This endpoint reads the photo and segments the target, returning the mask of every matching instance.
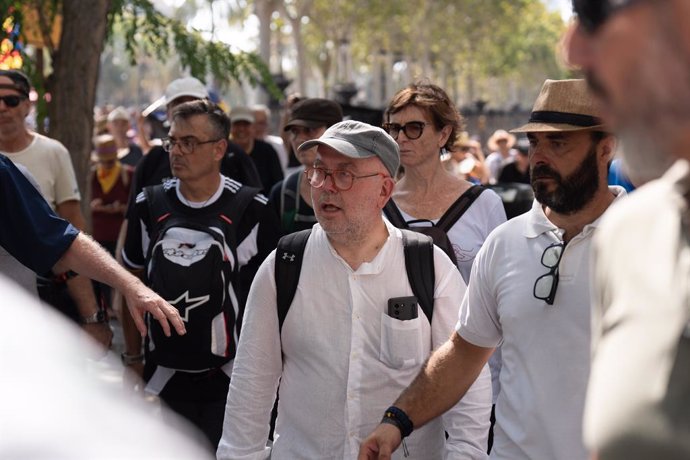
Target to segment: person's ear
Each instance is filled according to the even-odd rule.
[[[442,128],[442,129],[439,134],[439,143],[438,147],[441,148],[446,145],[447,142],[452,131],[452,127],[447,125]]]
[[[223,139],[222,139],[215,143],[214,148],[214,154],[213,156],[214,160],[220,162],[225,155],[227,150],[228,142],[227,140]]]
[[[606,164],[613,160],[616,151],[617,143],[617,138],[613,135],[608,134],[599,142],[598,149],[598,154],[605,165]]]
[[[383,181],[380,191],[379,200],[378,200],[380,209],[383,209],[388,201],[391,197],[394,189],[395,181],[390,177],[386,177]]]

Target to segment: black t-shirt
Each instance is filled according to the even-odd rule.
[[[276,214],[280,220],[282,232],[287,234],[311,228],[317,221],[313,209],[301,196],[299,192],[299,181],[304,179],[303,169],[292,173],[283,180],[274,185],[271,191],[269,199],[269,206]]]
[[[127,219],[131,217],[131,210],[134,205],[136,197],[146,186],[159,184],[172,177],[168,153],[160,146],[155,146],[141,160],[136,167],[132,183],[128,205]],[[261,188],[262,183],[253,161],[249,157],[237,144],[229,142],[226,154],[221,163],[221,174],[245,185]]]
[[[136,144],[130,142],[128,148],[129,146],[129,152],[125,156],[120,159],[121,163],[135,167],[138,163],[143,157],[143,153],[141,148]]]
[[[530,184],[530,177],[529,168],[524,174],[519,171],[515,162],[511,162],[503,167],[498,179],[498,183],[521,183]]]
[[[249,156],[253,161],[260,177],[264,193],[268,193],[275,184],[283,179],[284,176],[278,155],[274,148],[265,141],[255,140],[254,146]]]

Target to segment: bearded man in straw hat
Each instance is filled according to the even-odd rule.
[[[384,458],[401,443],[401,433],[421,426],[443,412],[460,398],[474,380],[496,346],[502,345],[501,391],[496,401],[496,424],[491,459],[586,459],[588,455],[582,441],[582,415],[589,368],[590,333],[589,254],[592,235],[604,211],[625,193],[621,187],[607,187],[607,165],[615,146],[615,139],[606,132],[599,119],[600,113],[584,80],[547,81],[534,106],[529,123],[513,131],[526,133],[530,143],[529,160],[535,199],[532,209],[496,228],[489,236],[477,255],[455,332],[449,340],[435,352],[412,384],[394,403],[397,423],[382,423],[362,445],[359,459]]]

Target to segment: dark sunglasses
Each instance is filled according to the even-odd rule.
[[[18,106],[23,100],[27,99],[27,97],[25,96],[14,95],[10,95],[8,96],[0,96],[0,101],[4,102],[4,103],[7,107],[14,108]]]
[[[573,8],[583,29],[589,33],[593,33],[600,27],[615,13],[626,7],[630,6],[640,0],[573,0]]]
[[[422,134],[426,123],[419,121],[411,121],[403,125],[395,123],[384,123],[383,128],[393,139],[397,140],[400,131],[404,132],[406,137],[410,140],[414,140],[419,138]]]

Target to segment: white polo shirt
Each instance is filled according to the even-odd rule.
[[[588,456],[582,440],[582,415],[590,361],[590,248],[592,235],[600,219],[588,225],[567,243],[559,265],[560,279],[553,306],[533,297],[534,280],[550,270],[540,263],[545,247],[562,240],[563,232],[547,219],[540,204],[535,200],[531,211],[506,222],[491,233],[478,253],[472,271],[471,280],[461,308],[461,316],[456,328],[461,337],[477,346],[494,347],[502,344],[501,390],[496,403],[496,421],[491,459],[572,459],[585,460]],[[618,201],[625,193],[621,187],[610,187]]]
[[[434,311],[431,325],[420,309],[418,319],[405,321],[395,320],[386,314],[389,298],[413,295],[406,274],[401,231],[387,223],[389,238],[374,259],[353,270],[333,249],[320,225],[315,224],[305,250],[303,266],[296,294],[279,335],[274,274],[275,251],[264,261],[254,280],[247,304],[229,391],[222,438],[217,453],[219,459],[264,459],[270,454],[273,460],[302,458],[315,459],[356,459],[360,443],[379,423],[384,411],[412,381],[431,352],[446,341],[452,332],[466,287],[458,271],[439,248],[434,251],[435,272]],[[461,459],[486,459],[486,438],[491,401],[490,375],[486,370],[475,383],[479,388],[462,410],[457,405],[443,416],[414,431],[407,440],[411,459]],[[275,441],[271,452],[266,446],[270,414],[279,378],[280,388]],[[444,429],[451,434],[444,451]],[[392,458],[403,458],[402,448]]]

